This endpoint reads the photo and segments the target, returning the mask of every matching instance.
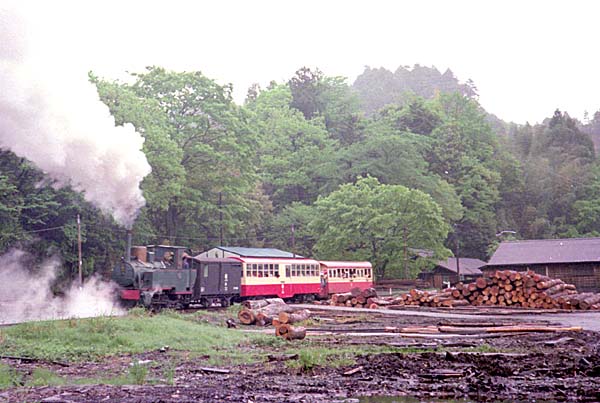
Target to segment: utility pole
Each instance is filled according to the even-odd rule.
[[[410,278],[409,274],[408,263],[408,238],[406,225],[403,229],[404,241],[404,265],[405,279],[409,279]]]
[[[224,246],[223,241],[223,221],[222,202],[222,192],[219,192],[219,199],[218,203],[219,213],[220,233],[220,246]]]
[[[461,281],[460,276],[460,245],[459,240],[457,235],[456,240],[456,259],[457,277],[459,283]]]
[[[291,244],[293,256],[295,257],[295,228],[293,222],[291,225]]]
[[[79,283],[80,289],[83,285],[82,266],[82,255],[81,234],[80,216],[78,213],[77,218],[77,223],[78,245],[78,269]]]

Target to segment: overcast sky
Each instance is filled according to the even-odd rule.
[[[83,76],[89,69],[106,78],[121,78],[126,71],[139,71],[148,65],[157,65],[176,70],[198,70],[222,84],[233,82],[236,101],[242,102],[249,86],[255,81],[264,87],[272,80],[285,81],[301,66],[318,67],[326,74],[346,76],[351,84],[366,66],[387,68],[393,71],[400,65],[419,64],[436,67],[442,72],[449,66],[461,82],[471,78],[478,87],[481,104],[489,111],[508,121],[535,123],[550,115],[557,107],[581,119],[585,110],[591,114],[600,109],[600,56],[598,52],[600,1],[379,1],[375,0],[353,1],[193,1],[152,1],[44,1],[21,3],[17,6],[25,17],[24,32],[47,59],[47,69],[68,67]]]

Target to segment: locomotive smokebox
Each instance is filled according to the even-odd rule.
[[[127,262],[131,261],[132,238],[132,232],[133,231],[129,230],[127,232],[127,242],[126,249],[124,257]]]

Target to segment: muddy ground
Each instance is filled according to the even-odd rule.
[[[370,354],[357,357],[355,364],[338,368],[317,367],[307,370],[293,369],[278,361],[255,364],[219,366],[223,373],[206,371],[210,357],[192,357],[185,351],[149,352],[140,355],[115,357],[96,363],[73,363],[66,367],[50,363],[28,363],[5,359],[1,360],[24,373],[31,373],[35,368],[44,367],[64,377],[75,378],[97,378],[129,373],[131,362],[146,361],[150,385],[134,386],[87,385],[77,386],[16,388],[0,391],[0,402],[303,402],[357,402],[365,396],[412,396],[423,402],[438,401],[445,399],[472,402],[523,401],[600,402],[600,334],[592,331],[548,333],[512,334],[501,337],[484,338],[476,335],[407,337],[396,333],[381,333],[382,328],[448,323],[448,319],[358,312],[354,313],[324,311],[317,312],[307,339],[313,344],[331,347],[354,345],[393,345],[399,352]],[[517,319],[508,314],[495,318],[496,323],[528,322],[549,323],[535,318]],[[471,323],[482,319],[473,318],[451,319],[452,323]],[[165,379],[165,368],[177,361],[169,379]],[[277,356],[280,351],[266,351]]]

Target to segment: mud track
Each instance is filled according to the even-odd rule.
[[[485,338],[459,336],[450,338],[420,337],[370,332],[385,326],[433,325],[445,320],[470,322],[482,319],[472,316],[461,318],[441,318],[436,315],[388,315],[379,313],[319,311],[309,342],[313,345],[328,347],[378,345],[391,345],[397,347],[397,352],[360,355],[352,365],[339,368],[316,367],[305,371],[288,368],[282,361],[219,367],[229,373],[216,373],[203,370],[210,357],[189,357],[186,351],[153,352],[132,356],[122,356],[94,363],[72,364],[68,367],[47,363],[28,363],[2,359],[6,363],[25,373],[40,367],[48,368],[63,377],[88,378],[127,373],[131,362],[149,359],[147,380],[154,384],[138,386],[89,385],[79,386],[18,388],[0,391],[0,402],[40,401],[45,402],[322,402],[357,402],[361,396],[412,396],[428,402],[432,399],[466,399],[473,402],[524,401],[600,402],[600,338],[597,332],[541,333]],[[522,318],[518,315],[493,315],[485,319],[500,322],[519,322],[560,323],[560,317],[549,315]],[[163,369],[175,359],[178,363],[171,380],[165,380]],[[265,355],[282,353],[266,350]],[[586,316],[577,316],[585,321]]]

